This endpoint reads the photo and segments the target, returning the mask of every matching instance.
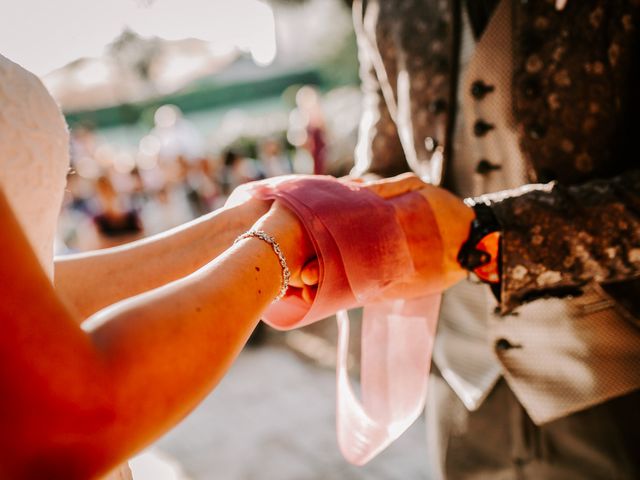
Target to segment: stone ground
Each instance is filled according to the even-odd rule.
[[[333,370],[307,362],[284,346],[270,342],[261,347],[245,349],[231,370],[214,392],[200,406],[169,434],[160,440],[151,450],[177,460],[188,480],[426,480],[424,419],[420,419],[394,444],[363,468],[351,466],[342,457],[338,449],[335,434],[335,374]],[[157,480],[161,475],[152,475],[147,478],[136,476],[136,480]]]

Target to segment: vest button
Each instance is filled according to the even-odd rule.
[[[495,87],[491,85],[488,85],[481,80],[477,80],[472,83],[470,91],[472,96],[476,99],[479,100],[483,99],[488,93],[494,91]]]
[[[508,340],[504,338],[501,338],[496,341],[495,346],[496,350],[501,351],[506,351],[515,348]]]
[[[482,120],[477,120],[474,125],[473,129],[474,133],[475,136],[480,137],[484,136],[485,135],[491,130],[495,128],[495,125],[486,122]]]
[[[502,167],[499,165],[493,163],[486,159],[481,159],[478,163],[476,167],[476,173],[483,175],[485,175],[495,170],[500,170]]]

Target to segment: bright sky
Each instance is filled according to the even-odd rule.
[[[42,75],[80,57],[91,56],[100,56],[105,45],[117,37],[126,26],[143,36],[157,36],[171,40],[193,37],[213,42],[223,50],[235,47],[250,52],[257,63],[268,64],[275,56],[275,26],[272,9],[261,0],[6,0],[3,4],[0,16],[0,53],[37,74]]]

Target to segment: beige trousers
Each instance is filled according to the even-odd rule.
[[[431,375],[426,410],[429,480],[449,479],[498,480],[640,480],[640,390],[540,426],[533,423],[505,381],[501,379],[482,405],[474,412],[468,411],[440,375],[437,371]]]

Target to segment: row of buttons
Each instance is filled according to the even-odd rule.
[[[496,87],[487,84],[480,80],[475,80],[471,86],[471,95],[477,100],[481,100],[488,94],[494,91]],[[474,124],[473,129],[474,135],[481,138],[495,128],[495,125],[487,122],[479,118]],[[481,159],[476,167],[476,172],[482,175],[486,175],[492,171],[499,170],[502,166],[491,163],[488,159]],[[441,98],[433,101],[426,107],[431,114],[440,114],[446,112],[448,106],[447,101]],[[425,140],[425,148],[430,153],[434,153],[440,144],[434,137],[427,137]]]
[[[505,351],[516,348],[522,348],[522,346],[520,345],[515,345],[513,344],[508,340],[504,338],[499,338],[495,343],[495,349],[498,351]]]
[[[481,80],[476,80],[471,85],[470,92],[473,98],[479,101],[485,98],[488,94],[492,93],[495,89],[494,85],[489,85]],[[476,137],[483,137],[496,127],[495,125],[487,122],[482,119],[475,120],[473,127],[473,132]],[[476,166],[476,173],[483,175],[486,175],[495,170],[498,170],[502,167],[493,163],[483,157]]]
[[[487,94],[492,93],[495,89],[494,85],[489,85],[481,80],[477,80],[472,83],[470,92],[474,99],[478,100],[482,100]],[[501,169],[501,166],[493,163],[483,157],[478,163],[475,172],[481,175],[486,175],[493,171]],[[475,137],[482,137],[495,128],[495,125],[487,122],[479,118],[474,124],[473,129]],[[500,338],[495,343],[495,348],[497,352],[506,351],[515,348],[520,348],[520,346],[514,345],[505,338]]]

